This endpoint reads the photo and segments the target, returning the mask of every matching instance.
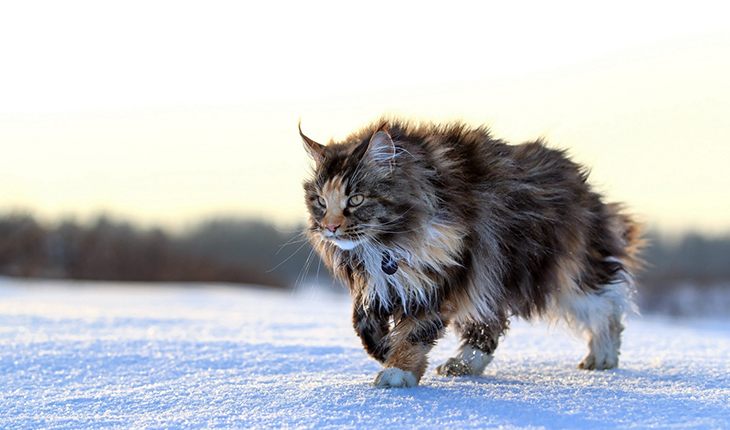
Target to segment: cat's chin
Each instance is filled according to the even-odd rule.
[[[354,241],[345,239],[329,238],[329,240],[342,250],[351,250],[357,247],[360,243],[359,241]]]

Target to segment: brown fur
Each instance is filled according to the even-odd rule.
[[[641,265],[637,254],[641,244],[639,228],[618,204],[608,204],[587,185],[587,170],[571,161],[563,151],[548,148],[541,140],[513,146],[491,137],[487,128],[471,128],[463,124],[414,124],[397,120],[380,121],[338,142],[323,146],[302,134],[306,148],[316,162],[314,176],[304,184],[310,216],[309,238],[327,266],[350,288],[354,299],[353,324],[367,351],[386,366],[412,372],[417,382],[425,369],[427,352],[449,323],[453,323],[464,344],[490,355],[510,316],[561,318],[588,336],[590,353],[580,365],[585,368],[609,368],[617,365],[622,316],[629,306],[634,272]],[[383,267],[386,261],[397,265],[397,270],[389,274]],[[452,362],[451,369],[468,368],[475,364]],[[324,228],[328,225],[342,226],[333,233]],[[355,195],[363,203],[351,204]]]

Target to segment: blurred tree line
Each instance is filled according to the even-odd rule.
[[[68,220],[52,224],[43,224],[28,214],[11,213],[0,216],[0,275],[23,277],[64,278],[70,279],[159,282],[220,282],[261,285],[288,288],[307,283],[335,285],[303,236],[304,226],[284,231],[263,221],[232,219],[216,219],[202,222],[180,233],[171,233],[159,228],[144,229],[129,223],[102,216],[89,224]],[[648,265],[640,276],[639,303],[643,310],[680,314],[687,313],[686,307],[711,306],[723,310],[730,310],[730,236],[711,237],[690,233],[678,238],[670,239],[650,231],[643,255]]]
[[[257,221],[224,219],[203,222],[179,234],[174,234],[159,228],[144,229],[103,215],[90,224],[69,220],[47,226],[28,214],[0,214],[0,275],[22,277],[153,282],[220,282],[263,285],[277,287],[291,287],[298,283],[329,280],[321,270],[322,279],[316,281],[317,257],[310,254],[310,248],[301,233],[303,228],[285,232],[272,225]]]
[[[730,315],[730,235],[708,236],[695,233],[687,233],[677,238],[668,238],[651,231],[647,236],[647,244],[642,256],[646,262],[645,270],[640,274],[638,296],[640,308],[644,311],[666,313],[676,315],[709,315],[726,316]]]

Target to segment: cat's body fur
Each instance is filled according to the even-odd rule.
[[[376,377],[376,385],[385,387],[417,385],[426,368],[426,354],[450,323],[462,338],[462,348],[437,370],[444,375],[480,374],[488,363],[511,316],[563,319],[588,336],[590,351],[579,366],[588,369],[603,369],[617,366],[623,315],[631,305],[632,273],[637,267],[638,228],[617,204],[605,204],[586,182],[587,172],[568,158],[564,151],[549,149],[540,141],[513,146],[492,138],[486,128],[471,128],[461,123],[417,125],[392,119],[367,127],[342,141],[323,146],[301,134],[316,163],[315,176],[304,184],[311,217],[310,240],[327,266],[348,286],[353,297],[353,324],[367,351],[387,368]]]

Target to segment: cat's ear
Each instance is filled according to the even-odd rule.
[[[392,168],[396,154],[396,148],[393,139],[383,124],[374,134],[373,134],[368,144],[367,153],[370,158],[377,163],[388,166]]]
[[[308,137],[302,132],[301,125],[301,121],[299,121],[298,127],[300,135],[303,141],[305,149],[306,149],[310,156],[314,159],[317,164],[321,163],[324,159],[325,146],[320,144]]]

